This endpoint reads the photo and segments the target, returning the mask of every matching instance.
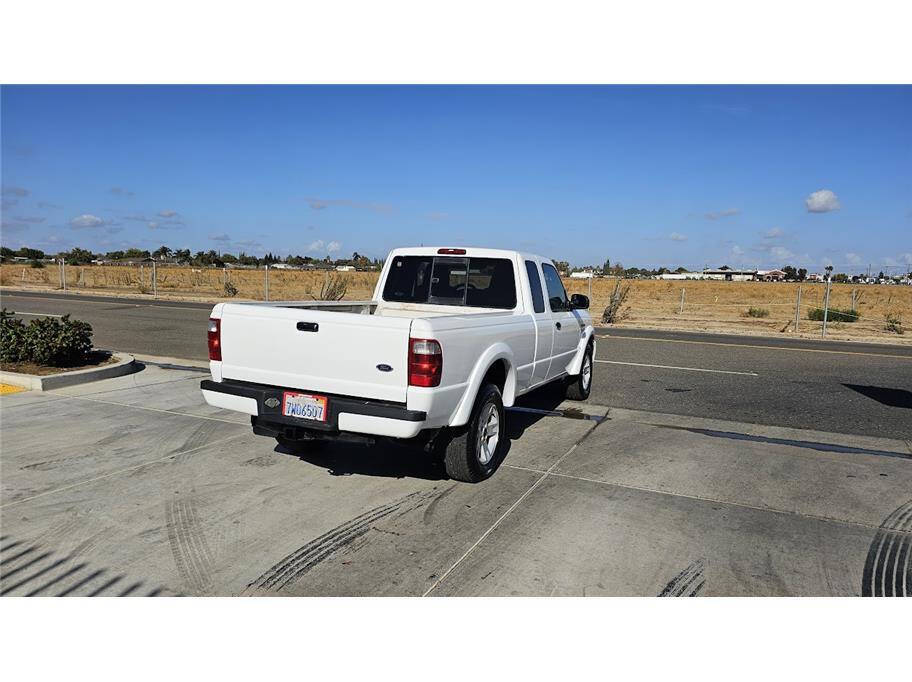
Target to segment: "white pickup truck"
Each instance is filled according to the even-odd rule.
[[[443,458],[447,474],[455,480],[477,482],[491,475],[501,463],[506,436],[504,406],[512,406],[517,397],[550,382],[563,382],[569,399],[584,400],[590,395],[595,344],[586,296],[575,294],[569,299],[552,261],[535,255],[494,249],[417,247],[393,250],[386,260],[371,301],[219,303],[212,310],[208,331],[211,378],[200,383],[207,404],[249,414],[255,433],[275,438],[289,449],[313,446],[328,440],[416,439]]]

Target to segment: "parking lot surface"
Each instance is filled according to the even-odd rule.
[[[46,393],[26,392],[0,396],[2,490],[0,496],[0,592],[4,595],[623,595],[652,596],[775,595],[912,595],[912,444],[884,429],[881,436],[844,434],[581,403],[556,404],[549,395],[532,395],[508,415],[510,442],[505,462],[492,478],[478,485],[454,483],[423,452],[404,447],[335,444],[305,457],[285,452],[271,440],[253,435],[246,417],[207,406],[198,392],[205,371],[146,366],[136,374]],[[594,381],[608,381],[610,368],[599,364]]]

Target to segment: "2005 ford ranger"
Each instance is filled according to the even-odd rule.
[[[250,414],[254,433],[276,438],[285,448],[308,448],[327,440],[415,439],[442,457],[448,476],[473,483],[489,477],[501,463],[506,438],[504,406],[512,406],[517,397],[550,382],[564,382],[567,398],[584,401],[590,395],[595,344],[587,297],[576,294],[569,298],[550,259],[509,250],[422,247],[393,250],[388,256],[371,301],[219,303],[212,310],[208,331],[211,378],[200,383],[207,404]]]

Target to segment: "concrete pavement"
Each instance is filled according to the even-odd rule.
[[[149,366],[135,375],[39,394],[1,395],[0,590],[1,594],[396,595],[827,595],[912,594],[912,447],[901,439],[788,428],[602,406],[593,402],[569,405],[601,419],[581,419],[519,411],[509,413],[510,450],[495,477],[479,485],[455,484],[421,453],[404,447],[335,445],[318,454],[295,456],[252,434],[244,416],[218,410],[203,403],[197,386],[203,372]],[[532,411],[548,401],[534,396],[523,404]]]

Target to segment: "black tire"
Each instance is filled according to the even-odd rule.
[[[499,466],[502,459],[506,441],[505,416],[500,390],[493,384],[487,384],[480,389],[467,426],[449,430],[443,441],[443,460],[447,475],[454,480],[472,483],[477,483],[491,476]],[[482,430],[490,426],[489,419],[492,414],[496,415],[497,438],[492,452],[482,444]]]
[[[579,375],[571,376],[568,380],[566,391],[566,398],[570,400],[579,401],[587,400],[591,392],[592,383],[593,355],[593,347],[590,342],[585,352],[581,366],[581,370]]]
[[[322,439],[303,439],[299,440],[286,438],[282,436],[277,436],[276,440],[279,446],[291,453],[298,454],[302,454],[312,452],[316,452],[322,450],[326,444],[326,441]]]

